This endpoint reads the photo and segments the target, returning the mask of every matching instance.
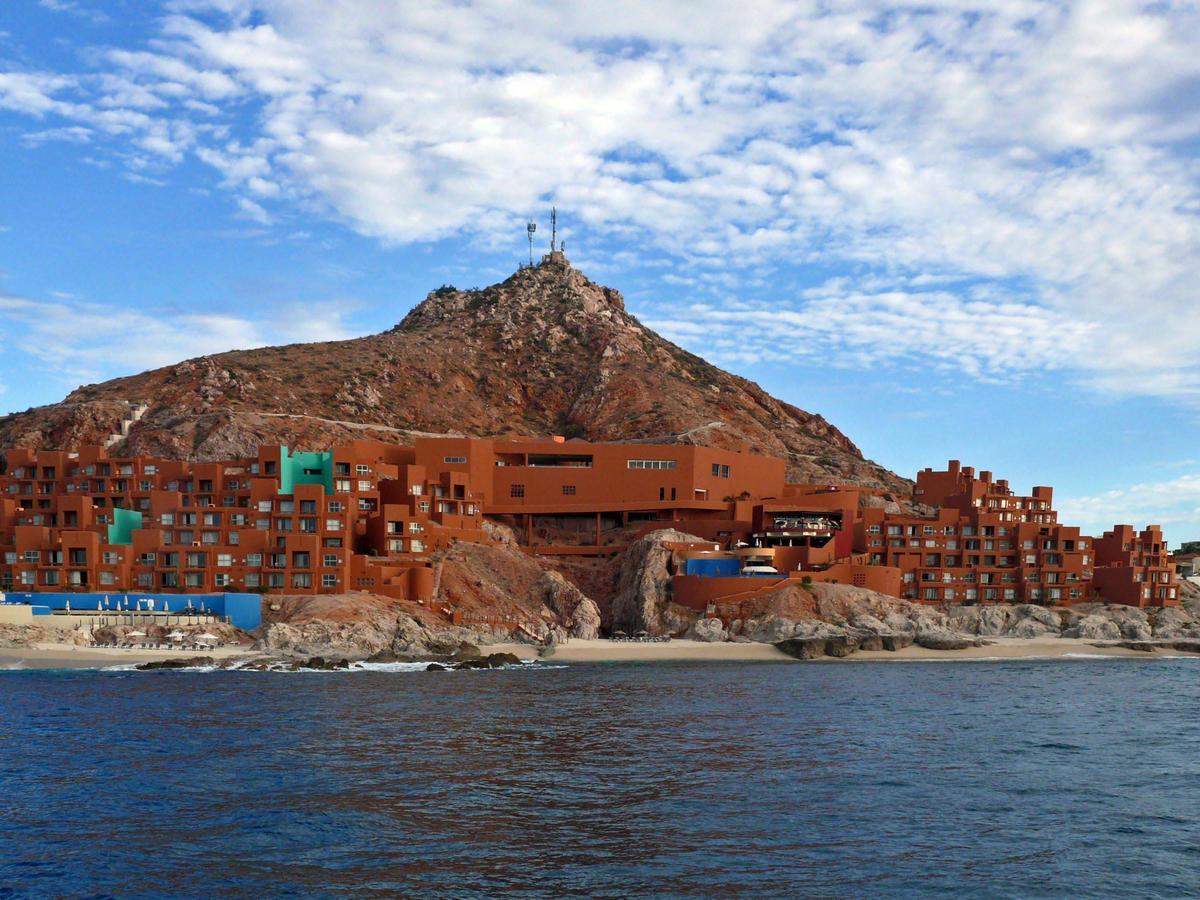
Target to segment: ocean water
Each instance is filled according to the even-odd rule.
[[[1174,896],[1200,896],[1200,660],[1079,660],[1065,662],[777,664],[598,664],[455,673],[396,671],[310,673],[17,671],[0,673],[0,896],[629,896]]]

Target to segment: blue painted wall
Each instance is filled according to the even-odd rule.
[[[230,619],[231,624],[245,630],[253,630],[261,625],[261,596],[256,594],[234,593],[204,594],[107,593],[21,593],[7,592],[4,596],[7,603],[31,604],[52,610],[65,610],[69,604],[71,610],[97,610],[114,612],[121,608],[134,611],[139,608],[161,612],[182,613],[190,609],[199,610]],[[153,601],[152,607],[145,601]]]

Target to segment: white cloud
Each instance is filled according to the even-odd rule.
[[[5,333],[24,351],[48,363],[64,384],[73,386],[167,365],[197,356],[282,343],[340,340],[351,336],[340,304],[331,304],[328,313],[316,318],[302,314],[302,306],[280,308],[260,319],[224,313],[179,313],[172,311],[141,311],[82,301],[65,294],[50,301],[0,294],[0,317]]]
[[[1151,523],[1161,525],[1168,534],[1177,535],[1176,541],[1200,539],[1200,534],[1193,531],[1200,518],[1200,473],[1191,473],[1167,480],[1140,484],[1087,496],[1057,498],[1056,503],[1060,511],[1060,519],[1081,526],[1085,532],[1099,534],[1117,524],[1130,524],[1140,528]]]
[[[859,368],[887,361],[907,361],[928,369],[963,372],[980,379],[1007,380],[1027,373],[1082,364],[1091,341],[1093,327],[1047,308],[987,296],[934,291],[916,293],[900,288],[862,292],[839,278],[806,293],[800,303],[745,303],[720,306],[702,303],[669,311],[679,318],[642,317],[648,326],[683,344],[702,341],[709,357],[732,362],[787,361],[803,358],[839,368]]]
[[[268,226],[272,224],[272,219],[269,213],[259,204],[246,197],[237,197],[236,200],[240,217],[264,226]]]
[[[1193,297],[1200,270],[1200,213],[1194,100],[1200,77],[1200,9],[1190,3],[1008,1],[968,9],[956,1],[897,7],[873,0],[842,4],[747,2],[505,2],[397,4],[385,1],[189,0],[172,3],[157,35],[144,46],[107,49],[90,73],[0,72],[0,106],[42,120],[53,117],[109,137],[139,166],[174,164],[192,154],[215,170],[241,216],[267,226],[277,204],[299,204],[388,242],[426,241],[465,232],[489,247],[510,241],[522,216],[555,200],[596,240],[608,237],[675,261],[678,279],[703,302],[687,316],[732,338],[740,320],[793,336],[797,352],[824,347],[862,360],[916,359],[990,379],[1057,367],[1102,390],[1200,400],[1200,306]],[[776,267],[815,265],[861,273],[857,280],[755,307],[735,302]],[[757,359],[789,351],[754,338],[740,358]],[[655,310],[652,316],[685,339],[684,316]]]

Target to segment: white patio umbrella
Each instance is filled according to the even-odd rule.
[[[137,630],[126,633],[125,637],[145,637],[146,633]]]
[[[206,632],[200,635],[196,636],[195,640],[200,641],[215,641],[219,640],[218,636]]]
[[[186,637],[185,633],[179,631],[175,631],[170,633],[167,637],[173,640],[178,640]]]

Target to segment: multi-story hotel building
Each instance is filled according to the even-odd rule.
[[[1160,530],[1119,526],[1096,541],[1057,521],[1048,486],[1018,497],[1005,482],[952,461],[946,470],[919,472],[913,499],[931,510],[925,515],[891,513],[866,501],[871,492],[851,487],[787,484],[784,461],[747,452],[682,445],[592,444],[580,441],[420,438],[410,447],[361,440],[323,452],[292,452],[284,446],[263,447],[254,458],[199,463],[143,457],[111,457],[100,447],[76,452],[9,450],[0,484],[0,588],[15,591],[262,591],[296,593],[369,590],[395,597],[426,600],[434,594],[436,552],[454,541],[489,542],[485,520],[509,525],[528,553],[602,556],[617,552],[640,533],[669,525],[699,537],[706,545],[680,547],[674,599],[700,607],[726,596],[760,592],[788,579],[842,581],[929,603],[1026,602],[1064,604],[1099,598],[1135,605],[1171,605],[1179,599]]]
[[[1070,603],[1088,599],[1095,563],[1094,543],[1076,528],[1058,524],[1050,487],[1035,487],[1029,496],[1017,496],[1004,480],[994,480],[989,471],[979,473],[952,460],[945,471],[926,469],[919,473],[913,499],[937,509],[929,516],[889,514],[878,508],[864,510],[857,527],[856,544],[874,564],[894,565],[902,570],[901,597],[933,603]]]

